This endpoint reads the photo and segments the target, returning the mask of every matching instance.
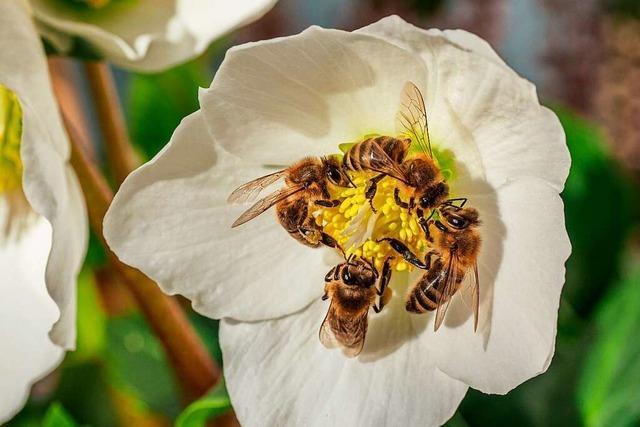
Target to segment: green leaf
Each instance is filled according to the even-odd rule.
[[[74,427],[77,425],[71,416],[66,412],[64,408],[59,402],[55,402],[50,406],[45,415],[42,424],[43,427]]]
[[[634,274],[612,289],[608,296],[601,304],[596,317],[597,337],[595,344],[588,355],[581,379],[578,396],[579,405],[585,425],[591,427],[607,426],[611,427],[640,425],[640,341],[637,337],[640,326],[640,270],[637,270]]]
[[[180,415],[176,421],[176,427],[204,427],[207,421],[224,413],[231,409],[230,401],[223,381],[219,381],[221,382],[215,387],[205,396],[189,405]]]
[[[614,283],[618,275],[621,253],[632,223],[634,203],[630,184],[621,173],[618,165],[608,153],[603,137],[598,128],[564,109],[555,108],[566,133],[568,146],[572,157],[571,171],[562,196],[565,203],[566,224],[572,245],[572,254],[567,263],[566,283],[563,294],[581,317],[587,318],[610,284]]]

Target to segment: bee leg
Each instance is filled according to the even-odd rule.
[[[379,295],[378,303],[377,305],[373,304],[373,308],[376,313],[379,313],[385,307],[387,303],[390,299],[392,295],[390,288],[385,288],[385,292],[380,296]]]
[[[392,271],[390,264],[391,257],[388,257],[385,261],[384,266],[383,264],[382,272],[380,280],[380,286],[377,290],[378,295],[383,296],[386,289],[391,278]]]
[[[324,232],[320,232],[320,237],[321,235],[320,242],[325,246],[337,249],[342,253],[343,257],[345,256],[345,253],[343,249],[335,239],[328,234]]]
[[[377,192],[377,183],[387,175],[381,173],[370,179],[367,185],[365,192],[365,196],[369,203],[373,212],[376,213],[377,211],[373,205],[373,200]]]
[[[418,219],[418,223],[423,231],[427,240],[430,242],[433,242],[433,237],[431,236],[429,227],[431,223],[430,220],[433,216],[436,210],[432,210],[431,213],[428,218],[425,219],[423,215],[423,211],[420,209],[418,209],[417,212]]]
[[[397,205],[405,209],[409,209],[410,205],[407,203],[401,200],[399,193],[399,188],[395,188],[394,193],[394,199]]]
[[[438,251],[432,250],[425,255],[425,266],[427,270],[431,268],[432,257],[435,255],[435,256],[439,257]]]
[[[314,228],[308,228],[304,226],[299,226],[298,231],[303,238],[314,247],[318,245],[322,238],[320,231]]]
[[[377,241],[378,243],[384,241],[388,241],[391,247],[403,257],[405,261],[406,261],[420,269],[427,269],[427,267],[405,244],[398,240],[393,238],[384,238]]]
[[[334,199],[336,200],[327,200],[322,199],[318,200],[315,200],[313,204],[325,207],[336,207],[341,204],[340,200]]]

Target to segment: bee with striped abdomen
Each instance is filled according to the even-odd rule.
[[[474,331],[478,326],[479,288],[477,263],[481,242],[478,227],[480,223],[477,210],[470,207],[461,207],[445,204],[437,208],[440,218],[428,223],[427,227],[434,225],[430,238],[433,244],[433,249],[427,252],[423,262],[400,240],[387,238],[383,239],[389,242],[391,247],[402,256],[406,261],[420,269],[426,270],[411,289],[407,297],[406,310],[415,313],[437,310],[433,330],[440,328],[453,297],[462,286],[463,282],[467,277],[472,297],[472,307],[474,314]]]
[[[331,199],[329,186],[342,187],[353,186],[348,175],[343,169],[338,156],[307,157],[282,170],[261,177],[244,184],[232,192],[228,199],[228,203],[240,203],[254,200],[260,192],[283,177],[286,185],[278,190],[259,200],[247,210],[232,224],[232,228],[239,226],[251,220],[275,205],[278,219],[281,224],[292,237],[307,246],[316,247],[321,244],[340,249],[336,241],[319,227],[310,213],[310,204],[332,207],[338,205],[340,201]]]
[[[347,261],[332,268],[325,277],[325,293],[322,300],[331,299],[330,306],[320,329],[319,336],[321,343],[328,348],[340,347],[348,357],[355,357],[360,353],[363,347],[368,326],[368,314],[371,307],[377,313],[381,311],[392,294],[387,286],[391,277],[391,270],[388,258],[385,262],[379,274],[373,263],[361,258],[354,259],[350,257]],[[378,304],[374,303],[378,297]],[[379,281],[379,287],[375,286]]]
[[[424,212],[431,211],[448,199],[449,189],[434,159],[429,137],[427,113],[422,94],[414,83],[408,81],[403,88],[400,106],[397,116],[398,129],[401,137],[380,136],[366,139],[352,146],[343,156],[343,167],[349,171],[370,171],[379,173],[369,181],[365,194],[375,212],[373,202],[379,181],[386,176],[390,176],[399,181],[394,193],[394,199],[399,206],[406,209],[417,208],[418,217],[423,218]],[[414,154],[408,156],[412,142],[417,143],[419,150]],[[400,192],[409,194],[409,202],[402,201]]]

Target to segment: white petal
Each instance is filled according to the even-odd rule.
[[[200,102],[215,140],[227,150],[255,164],[288,164],[306,155],[323,155],[337,152],[337,144],[357,140],[370,133],[395,134],[395,116],[399,106],[401,90],[406,81],[413,80],[420,84],[424,83],[425,67],[416,56],[381,39],[365,35],[312,27],[298,35],[243,45],[230,49],[210,88],[201,91]]]
[[[446,376],[435,367],[432,360],[415,340],[408,341],[396,351],[386,355],[367,355],[367,347],[375,344],[376,325],[370,324],[370,333],[363,354],[355,359],[348,359],[337,350],[328,350],[319,343],[318,332],[329,303],[318,300],[300,312],[280,319],[253,323],[222,321],[220,329],[220,339],[224,360],[226,384],[236,413],[241,424],[246,427],[267,425],[288,426],[439,426],[452,416],[467,390],[467,385]],[[377,334],[393,335],[392,327],[401,325],[386,323],[388,327]]]
[[[489,194],[472,199],[480,214],[483,240],[479,262],[481,304],[479,332],[474,333],[469,309],[458,295],[453,302],[443,328],[428,338],[437,366],[446,373],[486,393],[505,393],[530,378],[546,371],[553,356],[556,335],[558,306],[565,275],[564,264],[570,253],[570,244],[564,224],[563,204],[555,189],[539,179],[523,179],[504,186],[497,191],[497,196]]]
[[[230,2],[226,0],[179,0],[177,5],[178,13],[191,34],[196,36],[195,50],[201,52],[207,47],[208,42],[258,19],[274,6],[277,0],[247,0],[240,2]]]
[[[48,336],[49,330],[58,317],[60,311],[47,293],[44,283],[46,261],[51,243],[51,228],[45,219],[41,218],[26,230],[19,240],[0,242],[0,328],[0,397],[0,423],[8,420],[23,406],[33,382],[45,375],[59,363],[63,355],[62,349],[52,343]],[[0,218],[7,207],[0,198]]]
[[[165,292],[182,294],[191,299],[196,310],[213,318],[230,317],[243,320],[256,320],[281,316],[298,310],[322,294],[322,279],[331,266],[325,259],[326,250],[307,248],[290,237],[278,223],[272,209],[239,228],[231,229],[230,224],[250,205],[230,206],[225,200],[233,189],[251,179],[268,173],[268,169],[248,166],[214,145],[201,112],[197,112],[183,120],[166,148],[151,161],[130,175],[121,187],[105,218],[105,235],[110,246],[123,261],[140,269],[157,281]],[[276,303],[277,295],[288,295]]]
[[[213,40],[260,17],[274,5],[276,0],[249,0],[232,4],[227,1],[179,0],[144,0],[108,5],[105,9],[91,13],[78,10],[72,6],[62,5],[45,0],[32,0],[33,12],[44,30],[43,35],[48,36],[57,32],[64,36],[76,36],[86,39],[100,53],[116,64],[126,68],[144,71],[157,71],[181,63],[202,53]],[[65,45],[55,35],[52,40],[61,48]]]
[[[46,270],[46,282],[49,293],[59,306],[61,319],[54,325],[51,335],[54,342],[65,348],[73,348],[75,341],[75,280],[85,254],[87,241],[87,220],[81,193],[75,177],[67,163],[69,152],[68,142],[64,133],[56,104],[53,97],[43,50],[29,16],[18,2],[3,2],[0,14],[0,46],[4,60],[0,61],[0,83],[17,93],[23,112],[23,130],[21,148],[21,157],[24,165],[23,190],[33,210],[47,219],[52,226],[53,240]]]
[[[539,104],[534,86],[511,70],[484,41],[473,35],[460,30],[453,31],[423,30],[409,24],[397,17],[388,17],[359,31],[389,40],[421,57],[429,70],[429,88],[425,94],[431,127],[436,129],[434,141],[446,147],[449,141],[438,141],[439,102],[446,99],[460,123],[470,134],[480,154],[487,180],[495,187],[518,177],[537,177],[545,180],[561,192],[569,170],[570,160],[562,128],[554,114]]]

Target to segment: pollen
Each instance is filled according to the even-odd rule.
[[[411,271],[414,267],[403,260],[390,246],[386,241],[379,241],[384,238],[394,238],[403,242],[418,255],[426,253],[428,243],[419,225],[416,214],[397,205],[394,198],[394,191],[399,182],[390,177],[383,178],[378,184],[376,194],[371,204],[365,195],[372,174],[368,172],[352,172],[351,177],[355,187],[337,190],[332,196],[341,202],[338,206],[329,208],[317,206],[313,212],[316,224],[337,241],[343,249],[346,257],[353,255],[364,258],[374,263],[380,270],[388,257],[392,268],[397,271]]]
[[[17,96],[11,91],[0,84],[0,196],[12,192],[21,188],[21,184],[23,167],[20,155],[20,145],[22,129],[22,111]]]

